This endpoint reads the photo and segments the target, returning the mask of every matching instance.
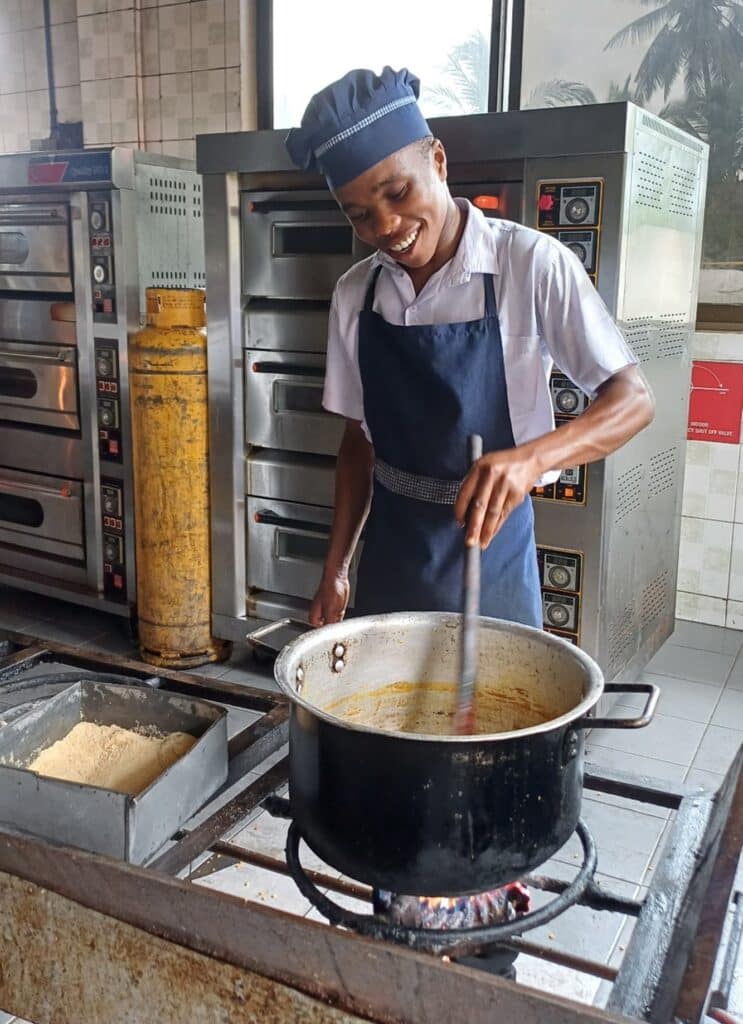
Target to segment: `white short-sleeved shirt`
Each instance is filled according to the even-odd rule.
[[[407,271],[381,251],[355,265],[337,281],[331,303],[323,405],[327,410],[364,423],[363,392],[358,360],[358,323],[371,273],[379,263],[383,268],[377,280],[373,309],[391,324],[411,326],[461,322],[483,318],[485,303],[482,275],[493,274],[501,333],[510,417],[517,446],[555,429],[549,382],[553,362],[591,397],[607,379],[636,360],[577,257],[553,237],[510,221],[489,219],[464,199],[455,200],[467,212],[467,222],[455,256],[429,279],[417,296]],[[538,483],[551,483],[559,475],[557,471],[546,474]]]

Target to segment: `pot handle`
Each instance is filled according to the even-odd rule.
[[[574,723],[574,728],[584,728],[635,729],[644,727],[650,724],[654,716],[660,695],[660,688],[654,683],[609,683],[604,686],[604,692],[611,693],[642,693],[647,694],[647,699],[644,707],[638,718],[632,718],[592,717],[587,715]]]

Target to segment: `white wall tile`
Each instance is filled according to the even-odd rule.
[[[150,8],[158,8],[158,0],[141,0],[141,6],[143,9]]]
[[[725,626],[726,616],[726,606],[728,602],[721,598],[715,598],[680,591],[677,593],[676,614],[677,618],[697,622],[721,626]]]
[[[28,91],[27,96],[27,102],[29,133],[31,140],[37,141],[47,138],[50,132],[50,116],[48,90],[44,89],[37,91]]]
[[[26,90],[29,91],[47,88],[47,79],[48,81],[46,62],[45,37],[43,28],[26,29],[22,34],[26,82]]]
[[[691,441],[687,444],[683,499],[683,515],[730,522],[734,519],[740,455],[740,446],[713,442]]]
[[[236,67],[240,65],[240,0],[225,0],[225,63],[227,67]]]
[[[22,22],[22,28],[29,29],[43,27],[44,21],[43,0],[22,0],[21,6]]]
[[[124,11],[113,11],[108,14],[108,28],[109,78],[133,77],[136,73],[135,16],[133,9]]]
[[[135,0],[108,0],[108,8],[109,12],[133,9],[135,5]]]
[[[111,144],[111,121],[110,82],[105,80],[90,82],[81,82],[81,91],[84,139],[86,146],[107,144]]]
[[[115,144],[137,140],[139,136],[137,94],[137,81],[135,77],[110,79],[111,142]]]
[[[81,81],[90,81],[109,78],[108,27],[108,13],[100,13],[78,18],[79,53],[80,61],[80,75]]]
[[[225,132],[226,125],[225,69],[204,71],[192,72],[193,115],[193,135],[215,132]]]
[[[56,98],[59,122],[74,122],[82,120],[82,109],[81,88],[79,84],[78,85],[60,88],[56,90]]]
[[[142,68],[144,76],[160,74],[158,8],[152,8],[141,11],[142,55]]]
[[[240,101],[241,97],[240,82],[240,68],[228,68],[225,73],[226,91],[226,131],[233,132],[241,130],[241,122]]]
[[[0,133],[2,133],[5,152],[18,152],[28,150],[29,146],[29,136],[27,102],[27,96],[25,92],[4,96],[0,102]]]
[[[163,140],[180,140],[193,138],[193,111],[191,73],[186,74],[169,74],[160,76],[160,85],[162,128]]]
[[[76,0],[50,0],[50,22],[52,25],[69,22],[76,21],[77,17],[77,9]]]
[[[739,630],[743,630],[743,602],[739,602],[727,600],[726,624],[727,628]]]
[[[52,26],[51,30],[55,85],[59,87],[65,87],[80,84],[80,68],[77,21]]]
[[[156,75],[143,78],[143,95],[145,139],[149,148],[150,142],[160,140],[162,136],[162,124],[160,100],[160,77]]]
[[[733,530],[731,565],[730,574],[728,597],[735,601],[743,601],[743,524],[735,524]]]
[[[108,12],[107,0],[77,0],[77,8],[78,16],[81,16]]]
[[[162,146],[162,152],[167,155],[180,157],[191,160],[195,160],[195,142],[192,140],[173,140],[169,141],[163,141]]]
[[[23,39],[23,32],[13,32],[0,35],[0,95],[11,93],[26,92],[26,84]]]
[[[23,22],[21,10],[21,0],[6,0],[0,6],[0,34],[2,34],[19,31],[23,28]]]
[[[187,72],[191,70],[191,47],[190,4],[173,4],[159,9],[159,35],[160,69],[163,74]]]
[[[190,0],[157,0],[157,6],[165,6],[182,5],[186,3],[190,2]]]
[[[191,45],[192,71],[223,68],[226,66],[225,57],[225,0],[195,0],[190,4],[191,26]]]
[[[678,589],[682,591],[714,597],[726,598],[728,594],[733,524],[688,517],[683,517],[682,521],[679,560]]]
[[[743,332],[729,332],[697,331],[693,336],[692,349],[692,358],[699,360],[742,362]]]

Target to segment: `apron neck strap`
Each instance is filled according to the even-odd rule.
[[[497,318],[498,315],[492,274],[483,274],[484,281],[485,303],[485,316],[489,318]]]
[[[372,273],[366,293],[363,307],[364,311],[372,312],[372,310],[377,280],[382,269],[381,264],[376,266],[376,267]]]

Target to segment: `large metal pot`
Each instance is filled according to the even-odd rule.
[[[444,613],[398,613],[350,620],[307,633],[283,649],[275,665],[275,679],[292,702],[290,730],[290,809],[307,843],[321,858],[347,875],[378,887],[407,894],[451,895],[483,891],[519,877],[544,862],[565,843],[575,829],[581,809],[585,729],[590,728],[635,728],[649,724],[659,692],[652,684],[605,685],[599,666],[578,647],[539,630],[498,620],[481,618],[477,683],[477,734],[469,737],[436,734],[448,729],[455,702],[461,616]],[[599,719],[590,716],[605,689],[648,693],[644,714],[634,719]]]

